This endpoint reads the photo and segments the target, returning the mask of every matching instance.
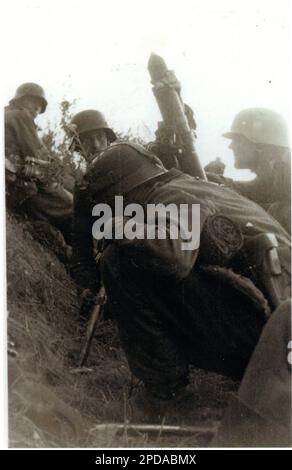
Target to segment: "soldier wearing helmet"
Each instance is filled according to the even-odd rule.
[[[287,125],[282,116],[273,110],[262,108],[252,108],[243,110],[235,117],[229,132],[222,135],[231,140],[230,147],[234,155],[236,169],[249,169],[256,174],[256,178],[250,182],[233,181],[232,186],[244,195],[261,205],[280,221],[290,233],[290,224],[291,196],[290,192],[291,178],[291,157],[290,144]]]
[[[83,289],[89,287],[93,295],[99,282],[94,256],[92,233],[94,218],[91,212],[97,203],[107,203],[114,212],[115,196],[123,196],[126,205],[135,203],[145,207],[149,204],[172,205],[184,204],[189,208],[194,204],[200,204],[200,222],[197,226],[201,234],[200,247],[183,251],[181,236],[172,237],[167,227],[164,237],[105,240],[100,269],[108,300],[107,306],[118,325],[121,341],[132,373],[142,381],[146,390],[144,394],[131,402],[130,412],[136,413],[141,403],[145,413],[148,404],[159,420],[173,405],[180,415],[180,422],[186,419],[195,403],[194,397],[187,390],[190,364],[238,378],[242,376],[265,322],[269,309],[275,308],[266,290],[257,277],[260,273],[257,265],[251,272],[251,252],[265,254],[261,236],[273,231],[279,244],[280,263],[289,258],[289,237],[285,230],[259,206],[231,189],[189,176],[176,169],[167,170],[156,156],[139,145],[126,142],[115,143],[100,152],[95,145],[86,147],[77,134],[78,151],[96,156],[91,160],[75,198],[73,253],[75,248],[74,268]],[[151,225],[146,222],[139,225],[142,234],[162,230],[156,218]],[[284,299],[288,295],[289,275],[283,272],[280,276]],[[129,221],[126,216],[112,219],[111,223],[118,229]],[[254,235],[258,242],[255,249],[252,242]],[[243,238],[250,241],[249,246],[243,244]]]
[[[87,230],[90,217],[88,210],[88,206],[86,185],[82,177],[81,180],[76,181],[74,191],[73,231],[72,232],[72,274],[75,278],[78,284],[82,289],[81,296],[84,301],[84,309],[90,308],[98,283],[97,277],[98,273],[93,258],[93,249],[91,232]],[[101,112],[96,110],[85,110],[76,114],[71,121],[70,126],[72,137],[70,146],[71,150],[75,150],[85,159],[87,168],[91,162],[117,138],[114,132],[109,126],[105,118]],[[83,308],[80,309],[82,314]]]
[[[18,87],[14,96],[5,109],[5,151],[6,173],[7,205],[9,209],[21,215],[29,216],[33,220],[52,224],[66,234],[68,241],[70,236],[68,228],[72,214],[73,204],[72,194],[56,181],[50,171],[53,163],[53,158],[39,137],[35,120],[38,115],[45,112],[47,106],[47,102],[43,88],[36,83],[24,83]]]
[[[45,95],[43,88],[37,84],[33,83],[24,83],[17,88],[15,95],[10,101],[10,105],[26,109],[35,117],[40,113],[44,113],[48,104]]]
[[[226,165],[221,161],[220,157],[216,157],[216,161],[212,161],[205,166],[204,169],[206,172],[211,173],[215,175],[219,175],[223,176]]]
[[[71,148],[80,151],[88,163],[97,155],[107,147],[108,145],[116,140],[116,136],[112,129],[108,125],[102,113],[96,110],[86,110],[76,114],[71,122],[72,137]]]
[[[29,156],[37,158],[45,157],[49,157],[48,152],[39,138],[37,133],[36,126],[34,121],[38,114],[46,112],[47,102],[44,91],[40,86],[34,83],[24,83],[17,88],[15,95],[10,101],[8,106],[5,109],[5,153],[8,159],[10,155],[17,155],[21,157]]]

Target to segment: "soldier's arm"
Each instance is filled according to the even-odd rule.
[[[188,276],[196,260],[198,253],[198,248],[195,242],[193,247],[189,249],[183,249],[184,237],[182,238],[183,228],[176,237],[175,229],[170,226],[167,227],[153,223],[141,224],[137,223],[135,231],[136,237],[133,241],[127,238],[127,224],[131,219],[127,217],[119,217],[112,219],[108,222],[109,230],[105,226],[105,235],[108,239],[107,243],[113,243],[117,244],[125,255],[127,259],[130,259],[143,269],[166,276],[175,277],[178,281]],[[110,233],[114,233],[116,238],[109,241]]]
[[[51,159],[48,151],[42,142],[38,135],[36,126],[33,120],[25,110],[13,110],[5,114],[5,147],[6,155],[12,153],[20,155],[21,157],[30,156],[36,158],[44,158]]]
[[[266,198],[266,187],[259,185],[257,180],[247,181],[240,181],[210,172],[206,173],[208,181],[213,182],[218,184],[222,184],[234,190],[243,196],[260,204],[264,203]]]
[[[5,115],[5,172],[7,201],[9,207],[11,207],[11,203],[13,200],[13,207],[22,203],[26,199],[36,194],[38,190],[35,182],[29,181],[24,177],[23,150],[20,145],[18,135],[19,129],[15,120],[7,119]]]

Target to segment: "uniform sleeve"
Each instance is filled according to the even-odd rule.
[[[16,154],[22,157],[29,156],[37,158],[42,158],[49,157],[49,153],[45,146],[44,146],[37,133],[36,126],[32,118],[23,110],[15,110],[17,109],[5,112],[5,150],[7,157],[11,154]]]
[[[112,220],[115,236],[119,234],[118,238],[111,241],[118,244],[123,251],[127,258],[142,268],[153,273],[174,278],[179,281],[188,276],[197,258],[198,252],[199,237],[193,238],[193,246],[187,247],[186,238],[183,228],[179,224],[179,220],[169,220],[166,226],[151,222],[144,224],[135,224],[135,239],[130,240],[126,232],[128,223],[132,228],[133,222],[130,218],[125,217],[121,218],[116,218]],[[175,227],[176,223],[178,227],[178,233]]]
[[[237,192],[246,198],[251,200],[255,202],[260,205],[264,206],[270,202],[273,195],[270,185],[268,181],[261,181],[257,178],[253,179],[255,180],[249,181],[235,181],[227,178],[224,184]]]
[[[13,125],[9,122],[5,121],[5,155],[8,159],[10,155],[20,155],[20,148],[17,139],[17,135],[16,130],[15,130]]]

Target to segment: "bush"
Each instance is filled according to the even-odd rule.
[[[75,99],[72,103],[67,100],[64,100],[59,104],[60,118],[52,128],[50,121],[42,136],[42,140],[50,153],[60,165],[61,169],[59,179],[66,189],[73,192],[74,183],[82,174],[82,160],[74,152],[70,150],[71,136],[69,125],[73,115],[72,108],[75,104]]]

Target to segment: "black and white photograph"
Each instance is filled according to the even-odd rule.
[[[114,464],[124,467],[134,462],[129,453],[140,448],[140,464],[196,464],[192,450],[289,449],[292,443],[291,373],[292,355],[291,324],[291,2],[287,0],[49,0],[8,0],[1,4],[1,156],[2,303],[1,314],[3,377],[2,449],[96,449],[95,465]],[[158,457],[163,449],[173,450],[171,456]],[[147,449],[157,450],[155,457]]]

